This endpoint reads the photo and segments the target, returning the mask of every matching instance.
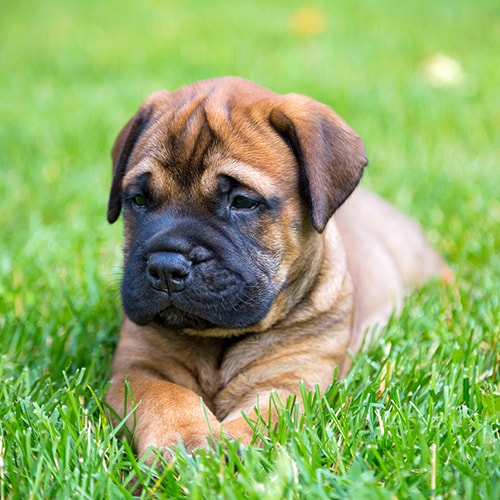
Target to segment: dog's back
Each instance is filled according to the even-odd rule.
[[[350,347],[353,352],[359,349],[366,329],[377,329],[384,325],[394,311],[398,312],[401,308],[405,291],[417,287],[432,277],[440,277],[446,281],[451,278],[451,272],[443,260],[426,239],[420,227],[417,223],[376,195],[359,187],[336,213],[334,218],[345,245],[348,267],[353,281],[355,293],[355,324]]]

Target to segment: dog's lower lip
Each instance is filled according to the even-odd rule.
[[[160,313],[156,314],[153,320],[161,324],[166,325],[170,328],[177,330],[187,329],[206,329],[214,326],[212,323],[202,318],[186,314],[183,310],[170,306],[161,311]],[[172,321],[172,318],[168,316],[177,316],[177,321]]]

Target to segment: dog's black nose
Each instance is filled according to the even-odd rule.
[[[157,290],[167,292],[170,294],[180,291],[184,289],[186,276],[188,276],[191,268],[191,262],[181,254],[173,252],[158,252],[153,254],[149,257],[146,270],[148,279],[151,286]]]

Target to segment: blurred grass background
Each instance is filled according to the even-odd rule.
[[[278,92],[302,92],[333,107],[364,138],[371,161],[363,182],[415,216],[457,273],[457,281],[441,307],[431,303],[443,299],[435,286],[422,300],[422,309],[407,312],[406,321],[420,314],[427,328],[443,341],[461,335],[474,337],[475,346],[482,346],[489,383],[498,384],[498,335],[500,320],[500,178],[499,174],[500,78],[500,4],[495,0],[350,1],[255,1],[251,2],[152,0],[139,1],[3,0],[0,18],[0,370],[2,379],[0,419],[0,498],[46,495],[49,490],[62,498],[71,493],[55,483],[53,492],[47,485],[59,474],[39,469],[62,460],[63,450],[48,446],[56,429],[71,425],[56,412],[60,402],[73,398],[87,403],[96,429],[101,421],[106,437],[110,433],[96,403],[104,392],[119,323],[120,223],[110,227],[104,219],[111,173],[110,149],[118,131],[148,93],[159,88],[173,89],[196,80],[229,74],[247,77]],[[96,495],[95,476],[83,484],[84,467],[70,460],[58,472],[72,477],[82,496],[110,495],[109,485]],[[30,435],[42,412],[50,420],[48,437]],[[388,491],[405,492],[374,464],[373,473],[389,483]],[[116,484],[126,466],[107,463]],[[491,469],[469,470],[471,477],[491,475]],[[412,343],[413,332],[405,331],[400,340]],[[453,476],[442,491],[445,496],[452,491]],[[93,474],[99,475],[98,456]]]

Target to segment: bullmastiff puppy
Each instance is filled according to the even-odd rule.
[[[405,290],[449,271],[441,258],[426,241],[416,223],[373,194],[357,187],[367,162],[361,138],[327,106],[299,94],[278,95],[251,82],[233,76],[194,83],[172,93],[161,89],[148,97],[120,133],[113,148],[113,176],[107,218],[113,224],[124,211],[124,268],[121,292],[125,316],[114,360],[108,403],[122,417],[132,413],[128,420],[138,454],[143,455],[152,447],[167,451],[181,440],[188,450],[207,446],[207,436],[229,436],[249,444],[253,430],[241,413],[252,415],[255,407],[268,416],[271,393],[283,400],[297,393],[301,380],[309,389],[317,385],[323,391],[331,384],[336,370],[342,376],[350,366],[348,352],[357,352],[366,333],[382,326],[401,305]]]

